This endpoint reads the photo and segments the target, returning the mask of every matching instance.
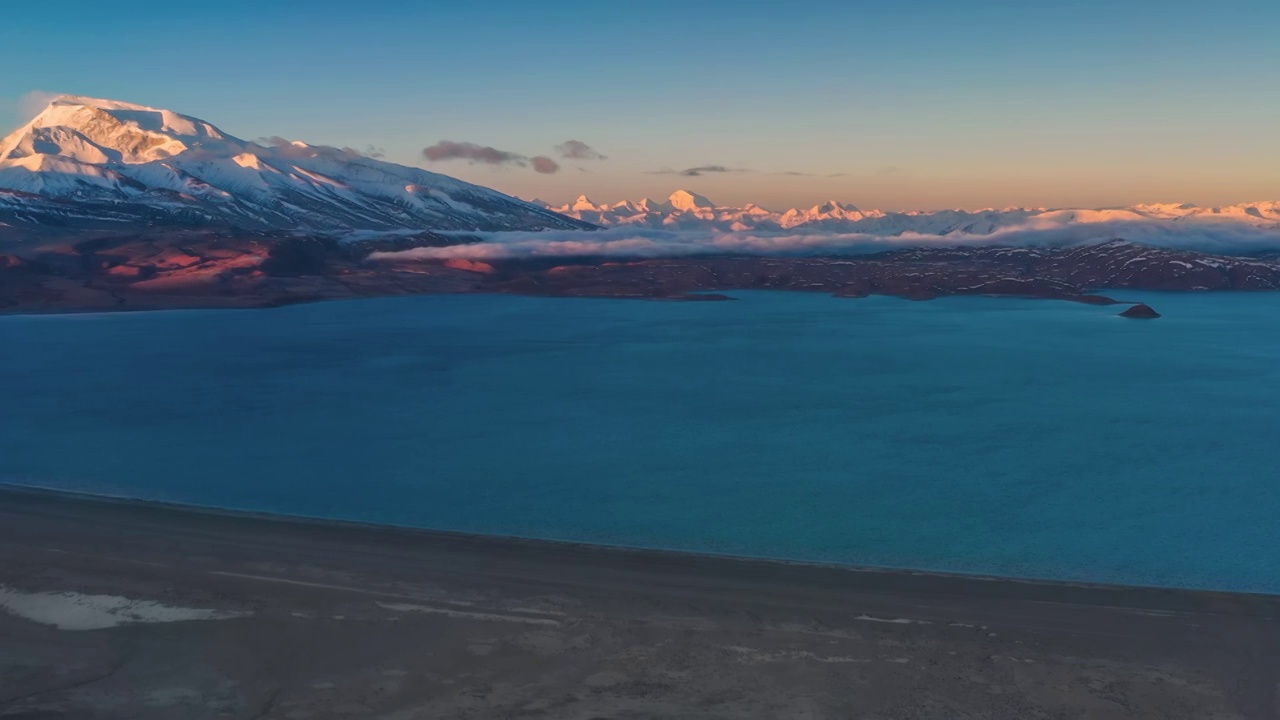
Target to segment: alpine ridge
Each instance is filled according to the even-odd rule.
[[[92,229],[102,231],[161,226],[220,226],[251,230],[280,230],[342,234],[354,231],[468,231],[590,229],[590,225],[495,191],[432,172],[373,159],[351,150],[282,141],[262,143],[241,140],[202,120],[167,110],[111,100],[62,95],[28,123],[0,141],[0,232]]]
[[[778,213],[750,203],[742,207],[720,206],[700,195],[680,189],[660,204],[648,199],[596,205],[583,195],[576,202],[561,206],[546,206],[559,213],[602,226],[623,226],[731,232],[740,231],[801,231],[854,233],[884,236],[911,234],[938,236],[954,234],[987,235],[1008,229],[1043,230],[1070,226],[1132,223],[1194,225],[1206,228],[1246,227],[1280,231],[1280,202],[1264,202],[1209,208],[1186,204],[1145,204],[1119,208],[1089,209],[1023,208],[892,212],[867,210],[833,200],[805,209],[794,208]]]

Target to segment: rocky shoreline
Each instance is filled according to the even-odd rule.
[[[706,710],[703,717],[794,717],[796,707],[813,717],[922,717],[922,710],[945,709],[927,717],[1273,717],[1280,600],[1273,596],[1014,580],[779,562],[423,531],[194,509],[0,487],[0,715],[7,717],[143,719],[226,717],[334,717],[337,708],[353,717],[687,717],[690,706]]]

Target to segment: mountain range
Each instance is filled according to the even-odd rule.
[[[1010,229],[1044,230],[1069,226],[1132,223],[1194,225],[1206,227],[1249,227],[1280,231],[1280,202],[1264,202],[1209,208],[1186,204],[1148,204],[1106,209],[1070,209],[1024,208],[892,212],[868,210],[833,200],[805,209],[793,208],[780,213],[749,203],[741,207],[721,206],[703,196],[680,189],[664,201],[643,200],[596,204],[584,195],[568,205],[546,206],[557,213],[602,226],[628,226],[684,230],[833,232],[889,236],[913,234],[936,236],[955,234],[986,235]]]
[[[589,230],[600,226],[724,232],[855,233],[879,236],[988,235],[1008,231],[1133,224],[1203,228],[1209,231],[1243,228],[1280,231],[1280,201],[1209,208],[1186,204],[1153,204],[1101,209],[1022,208],[893,212],[863,209],[834,199],[807,209],[771,210],[758,205],[723,206],[689,190],[679,190],[665,199],[596,204],[585,196],[562,206],[527,201],[441,174],[378,160],[349,149],[280,140],[247,141],[234,137],[207,121],[168,110],[112,100],[62,95],[29,122],[0,141],[0,238],[46,238],[87,232],[104,234],[178,228],[226,228],[244,231],[358,236],[363,231],[384,234],[566,230]]]
[[[1024,209],[883,213],[833,201],[805,210],[772,211],[759,206],[725,207],[684,189],[665,199],[597,205],[585,197],[558,208],[529,202],[450,177],[375,159],[351,150],[286,141],[244,141],[202,120],[159,108],[65,95],[0,143],[0,242],[0,274],[0,313],[208,307],[258,307],[330,299],[408,294],[489,292],[535,295],[708,300],[725,290],[762,289],[826,292],[849,298],[880,293],[919,300],[962,293],[1112,303],[1095,291],[1108,288],[1183,291],[1280,289],[1280,260],[1270,242],[1280,234],[1280,202],[1205,209],[1190,205],[1147,205],[1099,210]],[[840,238],[842,233],[900,237],[893,251],[859,255],[818,243],[744,245],[724,242],[724,232],[775,240]],[[1118,230],[1135,232],[1176,227],[1193,229],[1214,247],[1157,247],[1113,238]],[[1083,228],[1082,237],[1034,247],[1018,246],[1027,233],[1060,228]],[[1219,240],[1233,233],[1254,240],[1239,254],[1214,254],[1226,248]],[[511,255],[493,251],[534,245]],[[965,242],[972,235],[993,236],[982,242]],[[653,252],[669,245],[681,252]],[[1136,316],[1156,317],[1149,307]]]
[[[469,231],[587,229],[593,226],[507,195],[440,174],[381,161],[350,150],[285,141],[252,142],[237,138],[202,120],[167,110],[111,100],[66,96],[55,99],[44,111],[0,142],[0,234],[46,234],[62,231],[126,231],[159,226],[222,226],[248,230],[279,230],[328,233],[359,231]]]

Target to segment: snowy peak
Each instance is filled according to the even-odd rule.
[[[665,209],[671,209],[671,206],[667,203],[655,201],[647,197],[645,197],[635,204],[638,209],[645,212],[656,212]]]
[[[93,164],[108,162],[139,164],[170,157],[206,143],[230,141],[240,145],[245,143],[228,137],[215,127],[200,120],[169,111],[114,101],[62,95],[25,126],[0,142],[0,160],[11,160],[44,155],[50,155]]]
[[[366,230],[421,231],[584,229],[592,226],[512,197],[435,173],[376,160],[351,151],[299,142],[265,146],[234,137],[203,120],[168,110],[118,101],[62,95],[28,123],[0,141],[0,226],[107,222],[111,228],[132,224],[229,225],[242,228],[337,232]],[[49,200],[72,201],[79,206],[58,205],[57,216],[50,216]],[[15,192],[39,196],[38,200],[16,196]]]
[[[591,201],[589,197],[584,194],[579,196],[570,206],[572,210],[580,212],[593,212],[601,210],[603,208],[597,206]]]
[[[681,189],[670,195],[668,199],[668,204],[672,207],[678,210],[688,211],[700,209],[715,209],[715,204],[705,197],[689,191]]]
[[[855,206],[842,203],[835,200],[830,200],[813,208],[809,211],[815,214],[829,214],[855,212],[858,210]]]
[[[197,142],[208,140],[234,140],[212,125],[199,119],[167,110],[116,101],[75,96],[63,96],[53,100],[47,109],[31,122],[36,126],[59,124],[77,128],[77,119],[84,123],[78,129],[89,130],[91,125],[104,119],[109,123],[128,128],[133,132],[177,139],[187,139]]]
[[[833,199],[804,211],[793,208],[782,215],[777,222],[784,227],[788,228],[815,223],[846,223],[859,221],[867,216],[856,207]]]

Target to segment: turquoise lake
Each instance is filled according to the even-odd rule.
[[[692,303],[484,296],[437,296],[316,304],[268,310],[0,317],[0,481],[203,505],[474,532],[779,558],[1045,578],[1280,592],[1280,293],[1171,294],[1111,293],[1152,304],[1165,318],[1139,322],[1116,317],[1119,307],[987,298],[953,298],[921,303],[888,298],[844,300],[817,295],[750,291],[733,302]]]

